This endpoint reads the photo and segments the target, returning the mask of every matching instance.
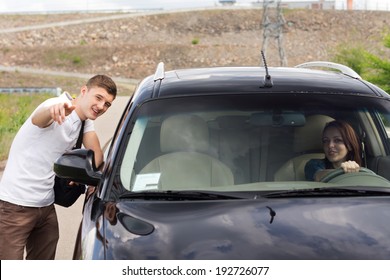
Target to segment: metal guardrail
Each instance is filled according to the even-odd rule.
[[[58,87],[0,87],[0,94],[22,94],[26,95],[31,94],[51,94],[55,96],[58,96],[62,93],[62,89]]]

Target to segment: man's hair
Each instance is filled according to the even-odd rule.
[[[115,99],[117,92],[117,88],[115,82],[109,77],[105,75],[96,75],[91,78],[88,81],[86,85],[88,89],[93,87],[97,87],[104,88],[109,94],[114,96]]]

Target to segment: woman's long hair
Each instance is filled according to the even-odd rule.
[[[352,160],[359,164],[359,166],[362,166],[361,151],[361,147],[359,139],[354,129],[348,123],[343,121],[336,120],[326,124],[323,130],[324,133],[328,128],[332,127],[337,129],[340,133],[347,149],[348,149],[347,160]],[[333,168],[331,163],[325,156],[325,162],[327,168]]]

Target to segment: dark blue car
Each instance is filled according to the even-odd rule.
[[[390,99],[388,94],[376,86],[362,79],[350,69],[342,65],[326,62],[314,62],[288,68],[276,67],[235,67],[188,69],[167,71],[161,62],[154,74],[141,82],[129,102],[110,145],[103,170],[98,172],[93,163],[93,151],[73,150],[60,157],[53,167],[58,176],[97,186],[96,191],[85,203],[82,222],[75,248],[74,259],[154,259],[158,260],[229,259],[307,260],[322,259],[390,259],[390,144],[389,137],[390,115]],[[334,120],[341,120],[350,124],[358,135],[361,148],[362,166],[359,172],[347,173],[337,168],[319,182],[307,180],[304,171],[306,163],[311,159],[324,159],[322,132],[325,125]]]

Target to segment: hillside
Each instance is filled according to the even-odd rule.
[[[167,70],[175,68],[238,65],[260,65],[260,52],[262,40],[262,31],[261,27],[262,9],[224,9],[137,16],[112,20],[51,27],[34,30],[0,34],[0,66],[17,66],[51,70],[86,73],[105,73],[114,77],[120,77],[140,79],[153,73],[158,62],[164,61]],[[390,32],[390,17],[388,12],[311,10],[287,10],[284,14],[286,22],[284,33],[284,46],[289,66],[312,60],[331,60],[338,49],[348,46],[354,47],[360,46],[377,53],[388,51],[383,46],[381,39],[385,32]],[[72,14],[56,15],[0,15],[0,29],[25,26],[30,26],[104,16],[95,14]],[[29,86],[57,86],[61,81],[45,77],[2,72],[0,76],[0,87],[26,85],[26,79]],[[279,66],[279,58],[271,41],[267,55],[268,65]]]

